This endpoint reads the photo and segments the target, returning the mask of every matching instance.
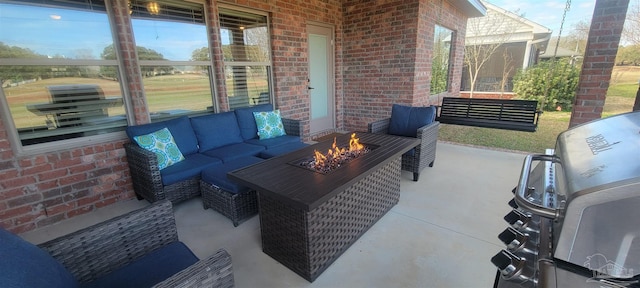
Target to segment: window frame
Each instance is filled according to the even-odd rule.
[[[5,126],[7,138],[12,147],[16,157],[32,156],[37,154],[48,153],[64,149],[75,148],[90,145],[96,145],[119,140],[126,138],[126,134],[124,128],[120,131],[110,132],[103,134],[85,136],[29,145],[23,145],[16,126],[3,88],[0,88],[0,109],[2,119]],[[117,32],[113,23],[113,7],[105,4],[105,11],[113,45],[117,56],[117,60],[91,59],[36,59],[14,58],[2,58],[2,62],[0,66],[115,66],[120,76],[119,85],[125,111],[124,115],[128,126],[132,122],[133,118],[129,103],[130,95],[127,85],[127,77],[124,73],[120,50],[118,46]],[[84,11],[89,9],[79,9],[69,6],[45,4],[33,4],[16,1],[7,0],[2,3],[18,5],[48,7],[59,9],[77,10]],[[86,4],[78,3],[79,7]]]
[[[452,62],[454,47],[455,31],[445,26],[435,22],[434,27],[434,33],[432,51],[431,73],[430,86],[430,95],[437,95],[443,93],[449,92],[451,84]],[[448,37],[450,38],[448,50],[446,53],[447,57],[446,62],[446,68],[444,90],[434,92],[433,87],[434,89],[433,81],[434,77],[434,63],[437,56],[436,53],[438,49],[436,49],[436,45],[440,45],[436,42],[440,36],[438,32],[439,30],[444,32],[449,31]],[[442,38],[446,39],[447,37]]]
[[[165,120],[181,116],[196,116],[211,112],[215,113],[219,111],[218,95],[217,90],[214,58],[210,55],[209,61],[174,60],[140,60],[138,54],[138,65],[142,74],[142,67],[151,66],[200,66],[207,67],[211,105],[202,110],[176,115],[178,116],[160,119],[157,121]],[[199,5],[202,9],[202,18],[205,29],[205,35],[207,42],[207,47],[210,54],[212,46],[210,35],[208,35],[209,27],[209,19],[208,10],[204,1],[185,1],[184,5]],[[133,12],[130,16],[132,24],[132,38],[136,39],[135,31],[133,21],[134,19],[160,21],[173,22],[182,22],[178,20],[167,18],[162,18],[162,15],[157,16],[161,18],[155,18],[155,16],[145,15],[145,13]],[[159,5],[174,5],[175,1],[167,0],[158,0]],[[149,95],[145,91],[145,96],[147,105],[146,110],[151,115],[149,104]],[[141,88],[145,89],[144,82],[145,76],[141,75],[143,83]],[[134,14],[140,14],[138,17]],[[188,23],[183,20],[182,23]],[[154,122],[151,116],[151,122]]]
[[[220,15],[222,14],[221,10],[228,10],[264,16],[266,20],[267,34],[267,41],[268,61],[264,62],[232,61],[226,61],[223,59],[221,64],[223,73],[222,80],[225,84],[226,95],[228,107],[230,111],[233,110],[230,104],[228,92],[229,87],[226,84],[226,73],[227,67],[238,67],[265,66],[267,75],[269,98],[268,97],[269,103],[275,107],[276,102],[275,99],[275,89],[273,73],[273,60],[272,39],[271,18],[268,12],[231,5],[222,3],[218,3],[218,22],[217,24],[219,48],[222,54],[223,43],[222,38],[222,31],[224,27],[220,23],[221,19]]]

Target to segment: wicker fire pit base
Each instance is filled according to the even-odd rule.
[[[395,205],[398,203],[400,194],[400,157],[397,158],[368,175],[314,209],[310,211],[299,209],[261,193],[259,195],[259,203],[262,243],[264,252],[304,278],[312,282],[361,236]]]

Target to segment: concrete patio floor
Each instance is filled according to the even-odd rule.
[[[403,172],[400,202],[355,243],[311,284],[261,251],[259,217],[254,217],[234,229],[230,220],[211,210],[203,210],[200,197],[176,205],[174,209],[180,239],[190,247],[198,257],[205,258],[220,248],[225,248],[232,256],[236,287],[491,287],[496,271],[489,259],[505,246],[496,237],[508,226],[502,218],[511,210],[507,203],[512,197],[511,191],[517,182],[525,154],[490,150],[439,142],[434,167],[424,169],[418,182],[411,181],[411,173]],[[149,204],[145,201],[129,200],[44,228],[24,233],[22,237],[36,244],[126,212]]]

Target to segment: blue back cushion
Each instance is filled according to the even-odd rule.
[[[234,112],[224,112],[191,118],[191,123],[199,143],[199,151],[201,152],[228,145],[242,142],[243,140],[241,136],[239,127]]]
[[[166,127],[171,133],[180,151],[184,155],[189,155],[198,151],[198,141],[192,127],[188,117],[186,115],[178,118],[159,122],[133,126],[129,126],[126,128],[126,132],[130,140],[134,142],[133,137],[148,134],[159,130]]]
[[[78,287],[77,281],[64,266],[45,251],[15,235],[1,228],[0,229],[0,286],[5,288],[54,287],[67,288]]]
[[[273,111],[273,107],[272,104],[260,104],[262,105],[251,106],[253,107],[240,108],[233,111],[236,115],[238,124],[240,128],[242,137],[245,140],[251,139],[258,138],[256,121],[254,117],[253,112],[262,112]]]
[[[436,110],[436,106],[420,107],[413,107],[396,104],[393,104],[392,113],[388,130],[389,134],[401,136],[416,137],[417,135],[417,129],[431,123],[435,120]]]

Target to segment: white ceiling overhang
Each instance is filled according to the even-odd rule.
[[[485,15],[487,9],[480,0],[448,0],[451,4],[459,10],[469,18],[477,17],[481,17]]]

